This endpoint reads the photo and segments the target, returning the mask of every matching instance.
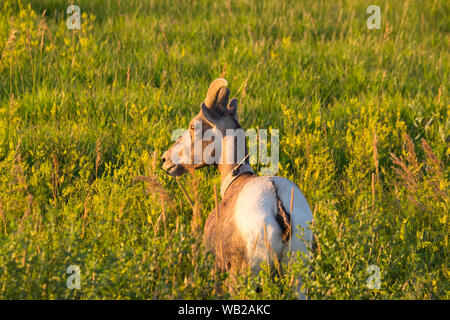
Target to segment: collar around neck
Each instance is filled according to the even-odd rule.
[[[221,184],[221,195],[222,199],[223,199],[226,192],[230,185],[241,175],[245,173],[254,173],[251,167],[248,163],[242,163],[244,164],[240,165],[236,168],[234,168],[228,172],[223,181]]]

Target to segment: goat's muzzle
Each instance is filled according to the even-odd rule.
[[[175,164],[171,161],[170,154],[170,150],[164,153],[161,159],[162,159],[162,163],[161,168],[168,174],[175,177],[177,176],[181,176],[182,174],[186,172],[186,168],[183,165],[179,164]]]

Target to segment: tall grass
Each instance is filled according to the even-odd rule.
[[[78,0],[82,13],[82,29],[67,30],[65,9],[72,1],[40,0],[4,0],[0,6],[0,298],[54,299],[59,298],[143,298],[221,298],[292,299],[298,276],[302,277],[310,299],[449,299],[448,241],[449,109],[448,91],[449,67],[449,1],[381,1],[381,30],[369,30],[366,26],[366,2],[353,0],[327,1],[174,1],[115,1]],[[225,76],[240,104],[239,115],[243,128],[280,128],[280,174],[299,184],[314,211],[315,249],[310,258],[299,255],[291,265],[281,267],[288,272],[272,277],[267,267],[256,277],[243,270],[239,275],[228,275],[216,269],[212,255],[205,253],[200,242],[204,221],[216,202],[213,189],[221,181],[212,167],[187,175],[180,180],[193,204],[185,199],[177,181],[160,172],[157,156],[170,145],[171,131],[185,126],[198,109],[210,81],[219,76]],[[69,290],[66,285],[68,265],[79,265],[81,273],[81,289]],[[381,289],[368,289],[368,265],[377,265],[381,271]]]

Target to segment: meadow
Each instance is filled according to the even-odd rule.
[[[449,299],[449,200],[450,112],[448,94],[449,76],[450,4],[449,0],[368,2],[353,0],[319,1],[185,0],[128,1],[112,0],[2,0],[0,10],[0,299],[294,299],[295,280],[301,275],[309,299]],[[210,82],[221,75],[227,79],[233,96],[239,98],[239,116],[243,128],[280,129],[280,175],[291,179],[302,189],[314,213],[314,230],[317,247],[309,257],[300,255],[272,280],[266,267],[258,276],[243,271],[238,279],[215,268],[213,256],[202,249],[201,229],[214,204],[213,188],[220,185],[220,177],[212,166],[180,179],[195,203],[191,207],[174,179],[160,171],[160,155],[172,144],[171,135],[176,128],[187,128],[188,121],[197,113]],[[81,30],[67,29],[67,5],[76,4],[81,8]],[[372,3],[381,7],[381,29],[368,29],[366,8]],[[80,288],[69,289],[67,268],[72,265],[79,266]],[[379,268],[381,280],[379,290],[367,285],[373,265]]]

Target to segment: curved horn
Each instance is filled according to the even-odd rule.
[[[216,78],[211,84],[208,90],[204,101],[206,106],[211,109],[215,106],[215,103],[217,98],[217,94],[220,89],[224,87],[227,87],[227,82],[225,79],[221,78]]]

